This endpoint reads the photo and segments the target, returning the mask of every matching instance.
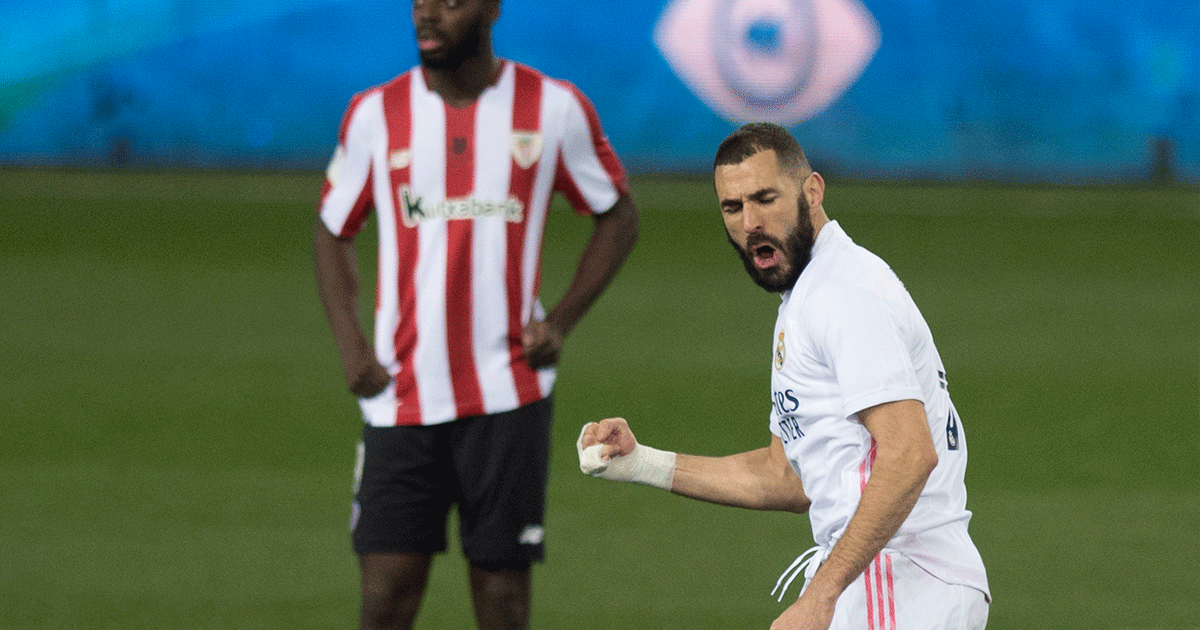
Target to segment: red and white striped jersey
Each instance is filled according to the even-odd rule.
[[[363,404],[365,420],[373,425],[436,424],[464,417],[507,411],[549,395],[555,378],[554,368],[531,370],[522,358],[521,329],[531,319],[545,316],[538,299],[542,234],[553,192],[562,192],[579,214],[603,213],[628,189],[622,166],[604,135],[591,102],[571,84],[549,78],[528,66],[505,60],[498,78],[471,106],[453,108],[427,87],[420,67],[355,96],[345,114],[320,203],[320,217],[332,233],[344,238],[356,235],[373,207],[379,224],[379,252],[375,318],[375,350],[379,361],[394,376],[394,388]]]

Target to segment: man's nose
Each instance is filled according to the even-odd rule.
[[[754,204],[746,204],[743,208],[741,214],[742,214],[743,230],[748,233],[759,231],[763,230],[762,214],[761,208]]]

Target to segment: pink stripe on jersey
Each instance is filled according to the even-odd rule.
[[[866,603],[867,622],[869,630],[876,630],[874,608],[874,601],[872,583],[872,566],[869,564],[863,575],[866,594],[865,604]]]
[[[891,557],[881,553],[874,558],[863,573],[865,593],[866,615],[867,627],[871,630],[897,630],[894,587],[894,577]]]
[[[882,566],[884,555],[880,554],[875,557],[863,573],[866,596],[866,608],[868,627],[872,630],[895,630],[895,615],[891,563],[891,559],[887,556],[886,592],[885,596],[885,579]],[[871,446],[859,466],[860,484],[860,492],[865,490],[877,453],[877,443],[872,437]],[[887,623],[890,617],[891,625]]]
[[[477,372],[474,345],[472,336],[474,313],[472,301],[473,281],[472,275],[474,222],[470,220],[449,220],[447,224],[446,299],[446,339],[450,372],[457,414],[461,418],[484,414],[483,398]],[[467,107],[457,109],[445,104],[446,132],[446,153],[445,186],[447,200],[470,196],[474,188],[474,155],[476,102]]]
[[[521,340],[523,327],[528,313],[522,311],[525,301],[523,264],[528,225],[528,220],[507,224],[506,258],[509,271],[506,282],[508,329],[510,361],[514,383],[520,405],[526,405],[543,397],[537,375],[526,363]],[[537,132],[540,127],[540,110],[542,94],[542,80],[533,70],[518,64],[515,68],[515,84],[512,123],[513,132]],[[530,214],[534,182],[540,160],[527,168],[522,168],[514,156],[510,164],[510,197],[518,199]],[[538,294],[540,277],[536,276],[531,297]],[[540,240],[535,258],[540,256]]]
[[[870,475],[871,470],[877,454],[877,442],[872,437],[871,446],[867,454],[864,458],[860,465],[860,493],[864,490]]]
[[[399,402],[396,424],[421,425],[420,401],[413,360],[417,338],[415,284],[414,277],[420,250],[416,229],[404,229],[404,200],[399,198],[399,188],[411,181],[411,167],[406,164],[401,168],[391,170],[391,185],[396,233],[399,273],[397,278],[399,321],[394,337],[396,356],[400,358],[400,369],[395,378],[396,395]],[[386,113],[389,143],[389,156],[395,151],[410,149],[412,132],[409,114],[411,98],[411,75],[405,74],[385,86],[383,91],[384,109]]]
[[[876,609],[879,622],[879,627],[885,630],[888,628],[886,621],[885,595],[881,565],[881,556],[877,556],[873,559],[873,564],[875,575],[875,594],[877,598],[877,604]]]
[[[893,630],[897,627],[896,622],[895,607],[894,584],[892,565],[892,560],[891,556],[884,556],[886,566],[887,582],[887,600],[890,623]]]

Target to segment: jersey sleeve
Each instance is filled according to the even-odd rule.
[[[621,163],[605,135],[594,107],[588,98],[572,84],[558,80],[557,84],[570,94],[563,118],[562,140],[556,168],[555,189],[564,194],[578,214],[603,213],[615,204],[619,196],[628,193],[628,183]]]
[[[371,150],[372,134],[365,116],[361,115],[365,107],[369,107],[379,96],[377,92],[367,92],[355,96],[344,115],[339,131],[339,140],[327,169],[319,209],[319,216],[331,233],[341,238],[349,238],[357,234],[372,208],[372,183]]]
[[[855,284],[815,293],[810,298],[822,304],[823,308],[813,310],[812,328],[815,338],[835,376],[841,395],[843,412],[847,417],[871,406],[907,399],[923,400],[923,395],[909,349],[900,315],[886,300],[886,292]]]

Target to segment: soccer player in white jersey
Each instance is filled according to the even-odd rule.
[[[776,585],[784,591],[800,572],[806,577],[800,595],[771,626],[775,629],[972,630],[985,627],[990,597],[983,563],[969,535],[964,480],[967,452],[965,432],[948,394],[945,371],[926,323],[899,279],[881,259],[854,243],[823,208],[825,184],[792,136],[776,125],[754,122],[732,133],[719,147],[714,165],[715,187],[728,236],[755,283],[782,296],[769,354],[771,380],[770,443],[765,448],[724,457],[703,457],[662,451],[638,444],[625,419],[615,418],[585,425],[577,444],[583,471],[604,478],[654,485],[687,497],[752,509],[809,512],[815,546],[796,560]]]
[[[457,504],[477,623],[480,629],[523,628],[528,626],[531,564],[542,560],[544,503],[549,449],[550,397],[563,340],[611,280],[636,240],[638,218],[621,165],[604,135],[591,103],[572,86],[492,53],[491,29],[500,12],[500,0],[414,0],[411,8],[421,66],[355,96],[345,114],[323,192],[314,237],[318,287],[351,392],[358,397],[364,423],[352,517],[353,543],[362,574],[361,628],[411,628],[423,596],[433,555],[446,549],[446,520],[450,505]],[[562,192],[579,214],[594,217],[593,229],[568,290],[548,313],[538,301],[540,249],[551,196]],[[369,343],[358,320],[358,269],[353,239],[372,210],[378,220],[379,250],[374,343]]]

